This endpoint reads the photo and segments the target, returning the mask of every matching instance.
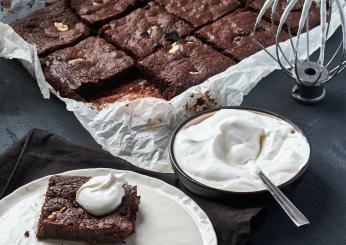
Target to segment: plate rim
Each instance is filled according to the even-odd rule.
[[[122,170],[110,168],[85,168],[79,169],[71,170],[55,174],[43,176],[43,177],[36,179],[16,189],[12,192],[0,200],[0,220],[11,208],[11,204],[16,203],[25,199],[28,194],[32,193],[36,193],[35,189],[31,190],[27,190],[31,186],[40,184],[40,182],[48,181],[51,176],[58,175],[81,175],[85,172],[92,171],[111,171],[115,172],[119,171],[127,173],[133,175],[137,175],[143,178],[147,178],[151,181],[160,182],[159,187],[166,186],[164,187],[169,188],[172,190],[180,197],[184,198],[184,202],[178,201],[175,195],[172,195],[172,193],[164,193],[158,189],[156,190],[159,195],[163,195],[168,198],[169,198],[184,209],[185,211],[191,218],[196,225],[203,241],[206,245],[217,245],[218,243],[216,233],[213,225],[210,219],[204,210],[190,197],[182,191],[176,187],[171,185],[160,179],[156,178],[132,171],[128,170]]]

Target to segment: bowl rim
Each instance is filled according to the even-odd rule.
[[[278,188],[282,188],[291,184],[300,178],[305,172],[311,163],[311,156],[312,150],[311,143],[309,139],[306,135],[303,130],[294,123],[285,117],[281,115],[271,111],[254,107],[242,106],[223,106],[215,108],[206,110],[202,112],[197,113],[182,122],[179,126],[175,128],[169,142],[169,158],[174,169],[180,173],[184,178],[196,185],[210,191],[216,192],[222,194],[250,195],[257,194],[263,194],[269,191],[265,189],[256,191],[232,191],[220,189],[210,186],[200,182],[192,177],[183,170],[178,164],[174,154],[174,144],[176,136],[178,133],[186,124],[199,117],[210,113],[225,109],[229,109],[251,111],[261,113],[276,117],[288,123],[293,127],[301,134],[303,135],[307,142],[309,146],[310,150],[308,159],[304,166],[289,180],[279,185]]]

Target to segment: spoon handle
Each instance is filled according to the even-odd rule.
[[[308,220],[294,205],[280,190],[280,189],[275,186],[265,175],[262,171],[259,171],[259,175],[261,179],[266,186],[269,191],[276,200],[280,205],[295,224],[298,227],[309,224],[310,223]]]

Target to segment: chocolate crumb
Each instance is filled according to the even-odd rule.
[[[267,31],[262,27],[258,26],[260,27],[257,27],[256,31],[258,32],[262,32],[262,33]]]
[[[164,46],[162,44],[158,42],[159,43],[154,44],[153,47],[155,50],[159,49]]]
[[[143,32],[139,35],[144,38],[149,38],[150,36],[150,34],[146,31]]]
[[[26,238],[28,238],[30,236],[29,231],[25,231],[24,236]]]
[[[180,37],[177,31],[173,31],[173,32],[166,33],[164,37],[166,41],[172,41],[174,42],[179,40],[180,38]]]

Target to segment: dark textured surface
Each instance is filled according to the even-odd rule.
[[[176,15],[184,19],[194,26],[194,27],[198,27],[209,23],[228,13],[232,11],[241,5],[241,1],[235,0],[196,0],[192,1],[180,0],[158,0],[158,2],[165,6],[166,10],[171,13]]]
[[[312,143],[312,162],[303,181],[289,197],[308,218],[312,222],[309,226],[298,229],[294,226],[274,201],[266,210],[266,216],[254,231],[253,245],[293,245],[323,245],[327,244],[336,245],[346,245],[345,229],[346,225],[346,166],[345,162],[346,152],[346,76],[345,72],[333,80],[327,87],[328,92],[326,100],[322,104],[314,106],[306,106],[298,104],[291,98],[290,93],[293,83],[281,71],[277,71],[262,80],[260,84],[245,98],[244,105],[253,106],[270,110],[283,115],[290,119],[303,129]],[[25,134],[30,128],[35,127],[43,128],[71,139],[76,143],[95,148],[100,148],[82,127],[71,113],[65,110],[65,105],[54,98],[48,100],[43,100],[35,82],[17,62],[0,60],[0,146],[2,151],[17,139]],[[38,178],[44,172],[37,172],[36,175],[29,175]],[[334,38],[329,45],[336,47],[336,42]],[[89,161],[83,157],[82,161]],[[224,216],[226,220],[231,216]],[[60,172],[63,168],[57,167]],[[225,232],[229,229],[225,226]]]
[[[192,31],[191,27],[184,21],[166,12],[163,7],[152,1],[149,5],[144,8],[139,9],[133,12],[129,15],[120,19],[112,21],[103,27],[103,32],[106,39],[117,46],[123,48],[137,57],[142,58],[156,51],[156,45],[165,46],[170,43],[179,40],[181,36],[185,36]]]
[[[88,23],[93,24],[97,22],[104,21],[111,18],[116,18],[124,15],[143,0],[110,0],[106,1],[102,0],[92,0],[88,1],[82,0],[71,0],[71,6],[75,9],[77,13],[80,17],[88,22]]]
[[[95,217],[89,214],[75,202],[76,193],[79,188],[90,179],[90,177],[70,176],[54,176],[49,179],[48,186],[38,225],[37,234],[37,238],[45,238],[79,240],[85,240],[91,242],[115,242],[124,241],[128,236],[134,232],[136,216],[140,199],[137,195],[137,188],[127,185],[122,186],[125,194],[121,203],[117,209],[109,214],[101,217]]]
[[[22,36],[28,42],[36,45],[39,55],[47,54],[49,52],[68,46],[85,37],[89,34],[89,28],[79,20],[77,16],[69,9],[63,1],[59,1],[59,2],[37,11],[25,18],[17,21],[11,24],[14,28],[16,32]],[[63,29],[57,27],[58,23],[65,25]]]
[[[225,70],[234,63],[231,59],[217,52],[210,47],[204,44],[194,37],[190,37],[178,41],[162,49],[142,60],[138,64],[142,70],[148,74],[164,88],[164,95],[170,99],[192,86],[197,85],[204,81],[208,78]]]
[[[302,8],[305,1],[303,0],[299,0],[298,2],[290,13],[290,27],[292,32],[295,33],[298,31],[299,24],[299,20],[301,15]],[[312,2],[312,5],[310,9],[309,16],[309,27],[312,28],[316,26],[320,23],[320,10],[318,6],[317,6],[315,2]],[[280,0],[277,9],[274,20],[277,25],[280,21],[280,18],[287,7],[287,1],[285,0]],[[259,12],[263,6],[265,0],[249,0],[248,3],[248,7],[253,10],[259,13]],[[270,6],[269,10],[267,10],[265,14],[265,18],[270,21],[273,19],[271,17],[272,9]]]
[[[66,110],[65,104],[53,96],[49,100],[43,99],[36,82],[19,63],[14,60],[8,60],[0,59],[0,148],[1,153],[10,145],[23,136],[32,128],[41,128],[59,134],[63,135],[77,143],[86,146],[90,146],[97,149],[102,149],[91,137],[87,131],[83,128],[73,113]]]
[[[111,83],[115,83],[120,82],[113,78],[120,77],[133,66],[134,60],[123,52],[117,49],[103,39],[98,37],[89,37],[76,45],[53,53],[41,60],[43,71],[47,80],[62,96],[81,100],[89,95],[90,91],[94,95],[98,88],[107,86]]]
[[[243,9],[237,9],[237,10],[225,16],[213,23],[203,28],[197,32],[197,36],[208,43],[212,44],[213,46],[229,55],[236,60],[241,60],[261,50],[261,49],[250,35],[252,33],[257,17],[257,13]],[[275,42],[274,35],[271,23],[263,20],[260,24],[256,33],[257,40],[261,42],[264,47],[272,46]],[[286,40],[288,37],[287,33],[283,31],[281,34],[281,40]]]

